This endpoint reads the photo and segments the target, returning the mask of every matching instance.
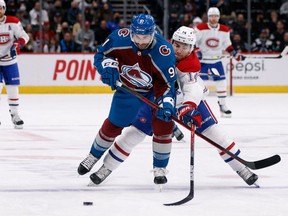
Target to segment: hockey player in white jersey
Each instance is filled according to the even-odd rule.
[[[234,49],[231,42],[230,37],[230,31],[228,26],[219,23],[220,13],[219,9],[215,7],[210,7],[207,13],[208,17],[208,23],[201,23],[195,27],[197,39],[196,45],[200,50],[197,54],[201,62],[201,73],[207,74],[200,77],[204,80],[209,80],[208,74],[212,74],[217,70],[220,76],[212,76],[213,81],[215,81],[216,91],[217,96],[221,114],[222,117],[231,117],[232,111],[228,109],[226,105],[227,87],[226,78],[222,62],[220,57],[222,56],[224,51],[225,52],[229,53],[238,61],[246,59],[243,55],[239,55]]]
[[[234,141],[226,135],[219,125],[208,104],[204,98],[207,90],[203,82],[199,76],[200,67],[200,63],[193,49],[196,39],[194,30],[188,27],[182,26],[173,34],[172,41],[173,48],[176,56],[176,67],[179,86],[183,95],[183,99],[178,108],[178,118],[185,124],[193,124],[197,126],[197,131],[220,145],[236,155],[240,155],[240,150]],[[151,125],[152,112],[150,106],[146,105],[142,107],[132,125],[124,130],[122,134],[114,143],[104,158],[104,162],[100,169],[94,173],[98,178],[97,185],[106,179],[120,164],[126,160],[136,145],[144,140],[147,135],[151,136],[153,132]],[[166,176],[167,172],[166,168],[168,164],[170,153],[164,146],[153,145],[153,162],[154,184],[165,184],[167,180]],[[257,185],[258,176],[252,172],[244,165],[224,152],[219,151],[220,157],[249,185]],[[95,163],[93,163],[93,156],[89,155],[80,165],[88,172],[91,170]]]
[[[24,45],[28,42],[29,38],[28,34],[24,31],[20,22],[17,17],[11,16],[6,16],[5,13],[6,9],[6,5],[4,0],[0,0],[0,93],[2,92],[3,84],[4,82],[5,84],[8,97],[9,109],[12,121],[16,129],[22,129],[24,124],[23,120],[19,116],[18,112],[19,100],[19,91],[18,87],[20,84],[20,79],[18,67],[17,62],[17,56],[20,52],[20,47]]]

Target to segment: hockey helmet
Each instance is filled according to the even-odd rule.
[[[220,16],[220,12],[218,8],[216,7],[211,7],[209,8],[207,13],[208,17],[212,15],[215,15]]]
[[[182,26],[176,30],[173,34],[172,38],[172,42],[175,41],[176,41],[187,44],[191,45],[191,46],[193,49],[196,42],[196,37],[195,30],[192,28],[184,26]]]
[[[151,15],[145,14],[141,14],[134,16],[131,23],[131,30],[132,34],[150,35],[153,35],[155,32],[156,27],[154,19]]]
[[[0,0],[0,5],[5,11],[6,9],[6,4],[4,0]]]

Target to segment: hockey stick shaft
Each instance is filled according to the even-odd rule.
[[[195,125],[192,125],[190,135],[190,190],[188,195],[183,199],[177,202],[165,204],[163,205],[167,206],[174,206],[183,204],[193,199],[194,197],[194,162],[195,144]]]
[[[252,169],[259,169],[274,165],[274,164],[279,163],[281,159],[279,155],[274,155],[268,158],[267,158],[257,161],[250,162],[243,159],[239,157],[220,145],[215,142],[207,137],[196,131],[195,130],[195,134],[209,143],[223,152],[227,154],[236,160],[243,164]],[[126,86],[124,85],[119,81],[117,81],[116,85],[126,91],[135,96],[156,110],[160,108],[155,104],[142,95],[137,92],[132,90]],[[177,118],[175,116],[171,116],[171,119],[191,131],[191,127],[185,124]]]
[[[277,59],[281,58],[287,54],[288,52],[288,46],[286,46],[281,53],[277,56],[246,56],[245,54],[245,58],[254,59]],[[235,58],[229,55],[223,55],[221,56],[212,56],[207,58],[203,58],[203,60],[215,60],[225,58]]]

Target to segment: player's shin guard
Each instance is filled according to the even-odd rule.
[[[168,172],[166,169],[167,166],[169,161],[171,149],[172,147],[172,142],[171,133],[170,135],[160,136],[153,135],[153,165],[154,169],[152,170],[154,173],[154,183],[157,184],[163,184],[167,183],[167,180],[166,175]]]

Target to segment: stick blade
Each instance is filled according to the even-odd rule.
[[[188,195],[188,196],[181,200],[173,203],[162,204],[164,205],[167,206],[176,206],[184,204],[188,202],[194,198],[194,193],[192,192],[191,191]]]
[[[272,156],[258,161],[252,162],[247,162],[246,166],[247,165],[250,168],[254,170],[259,169],[265,168],[276,164],[280,162],[281,161],[281,157],[278,155],[274,155]]]

